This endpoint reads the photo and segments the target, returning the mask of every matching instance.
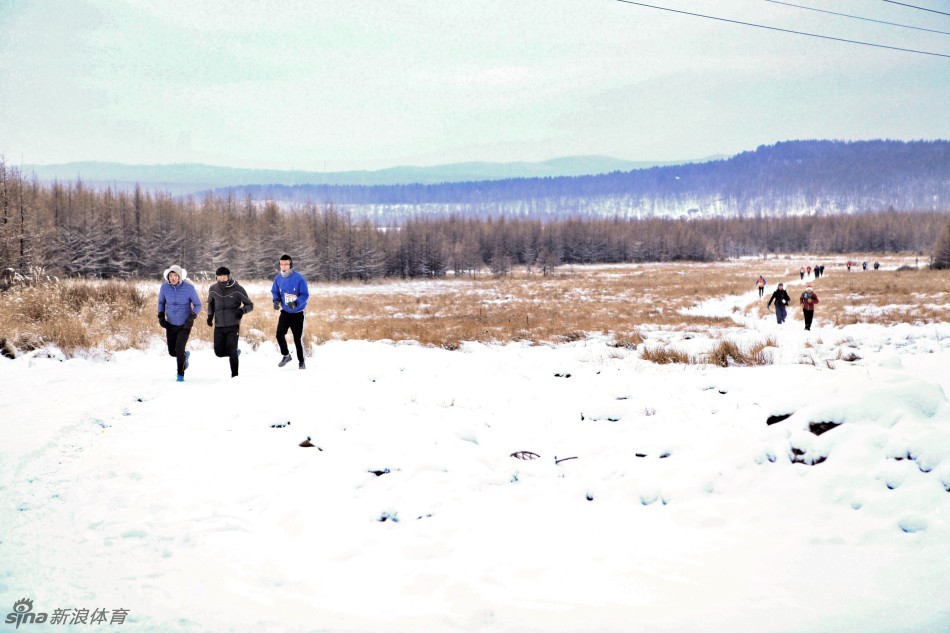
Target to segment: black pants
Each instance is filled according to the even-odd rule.
[[[237,376],[238,372],[239,362],[237,353],[239,338],[239,325],[234,326],[218,327],[214,328],[214,352],[217,357],[229,357],[231,373],[232,377]]]
[[[763,297],[764,295],[764,287],[760,287],[758,288],[759,292],[759,297]]]
[[[175,356],[177,360],[177,372],[180,376],[184,374],[185,356],[185,348],[192,329],[184,326],[177,326],[169,324],[166,329],[166,337],[169,356]]]
[[[805,330],[810,330],[814,314],[814,310],[809,310],[803,309],[803,314],[805,326]]]
[[[285,338],[289,328],[292,333],[298,362],[304,362],[304,354],[302,342],[302,336],[304,321],[304,312],[289,313],[282,310],[279,317],[276,334],[277,341],[282,355],[286,356],[290,354]]]

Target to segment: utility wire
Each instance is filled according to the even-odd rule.
[[[831,11],[785,2],[778,0],[765,0],[765,1],[786,6],[809,10],[827,14],[867,21],[877,23],[911,29],[941,34],[950,35],[950,32],[943,31],[885,21],[859,16]]]
[[[908,4],[900,2],[896,2],[895,0],[882,0],[886,2],[899,5],[921,10],[944,15],[950,15],[950,13],[947,13],[940,11]]]
[[[861,41],[847,39],[786,29],[729,19],[690,12],[628,0],[617,0],[618,2],[645,7],[658,9],[676,13],[737,24],[782,32],[804,35],[817,38],[900,51],[946,58],[950,58],[950,54],[944,54],[897,47]]]

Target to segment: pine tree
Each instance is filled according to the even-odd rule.
[[[932,267],[936,269],[946,269],[950,268],[950,219],[948,219],[933,247],[932,263]]]

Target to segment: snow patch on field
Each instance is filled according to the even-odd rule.
[[[58,606],[129,608],[129,631],[265,630],[269,631],[516,630],[573,631],[682,630],[700,621],[707,631],[932,631],[950,627],[944,592],[950,572],[950,326],[853,326],[808,333],[763,320],[728,329],[736,340],[776,339],[776,364],[762,367],[658,366],[612,348],[604,336],[559,346],[465,344],[455,352],[409,344],[331,341],[314,349],[306,371],[275,367],[279,355],[271,343],[242,353],[239,379],[206,347],[195,347],[185,384],[174,383],[174,362],[160,348],[67,360],[54,350],[0,361],[4,439],[0,452],[0,598],[9,604],[26,595],[47,612]],[[721,333],[645,330],[645,338],[707,349]],[[834,360],[841,344],[861,357],[851,362]],[[522,450],[538,455],[535,460],[512,457]],[[798,363],[804,353],[816,356],[815,364]]]

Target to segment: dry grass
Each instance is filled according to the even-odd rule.
[[[636,330],[628,333],[624,333],[614,332],[610,345],[614,347],[635,350],[644,342],[644,340],[640,332]]]
[[[306,336],[316,343],[332,340],[411,340],[455,350],[464,341],[496,342],[527,341],[535,343],[578,341],[593,333],[604,334],[616,348],[643,350],[643,357],[661,362],[767,363],[772,340],[747,349],[729,348],[723,343],[711,355],[694,358],[667,348],[645,349],[644,336],[649,329],[718,329],[735,325],[731,319],[684,315],[680,311],[707,299],[752,291],[755,278],[762,273],[773,289],[775,281],[796,277],[801,258],[774,258],[765,260],[694,264],[690,263],[565,267],[548,277],[520,270],[499,279],[489,275],[432,281],[387,281],[376,284],[312,284]],[[163,335],[155,317],[158,282],[61,281],[14,287],[0,295],[0,348],[5,340],[22,352],[52,343],[68,354],[87,349],[113,350],[146,346],[151,338]],[[821,299],[815,319],[841,325],[860,321],[887,324],[902,322],[925,323],[945,320],[950,299],[950,271],[845,271],[843,262],[827,261],[827,275],[814,284]],[[242,337],[254,346],[273,338],[278,313],[270,308],[269,281],[249,284],[243,280],[257,306],[242,322]],[[211,342],[212,331],[201,316],[192,335],[193,340]],[[198,282],[199,296],[206,297],[208,285]],[[750,309],[754,313],[765,301],[756,301]]]
[[[383,284],[379,293],[367,294],[336,293],[313,297],[310,304],[319,316],[312,331],[320,342],[331,339],[414,340],[427,344],[455,347],[462,341],[505,342],[520,340],[536,342],[566,342],[585,339],[592,331],[611,336],[615,346],[633,349],[643,342],[639,328],[645,325],[668,326],[704,326],[721,325],[729,320],[681,315],[678,310],[695,304],[697,297],[694,285],[708,274],[725,293],[734,291],[734,285],[723,281],[709,271],[689,271],[687,266],[652,265],[632,267],[599,267],[564,269],[552,278],[519,271],[503,278],[483,277],[440,282],[433,292],[420,295],[398,291],[398,284],[389,293]]]
[[[815,289],[821,300],[815,314],[839,326],[857,323],[871,323],[889,325],[897,323],[926,324],[946,321],[950,302],[950,272],[925,269],[912,270],[870,271],[853,270],[818,280]]]
[[[776,341],[770,337],[764,341],[745,346],[727,339],[719,340],[709,352],[697,355],[691,355],[670,345],[662,345],[645,348],[641,355],[643,360],[660,364],[667,364],[676,363],[681,364],[704,365],[709,364],[724,367],[769,365],[773,363],[773,357],[771,349],[776,346]]]
[[[5,343],[21,351],[35,349],[47,344],[54,344],[66,351],[71,351],[95,348],[118,349],[143,346],[154,333],[142,318],[151,300],[148,294],[129,282],[115,281],[88,281],[84,282],[66,281],[14,287],[0,296],[0,332]]]
[[[85,350],[113,351],[131,348],[145,348],[154,337],[164,335],[157,321],[157,283],[153,286],[131,281],[66,280],[14,287],[0,295],[0,346],[12,347],[20,353],[53,344],[70,356]],[[264,337],[254,329],[272,332],[276,326],[276,317],[254,312],[245,317],[242,335],[251,342]],[[212,341],[212,328],[206,326],[204,312],[194,326],[191,340]],[[206,294],[206,288],[199,287],[199,296]]]
[[[771,340],[761,343],[757,343],[747,347],[742,346],[730,340],[721,340],[708,355],[708,363],[722,367],[739,366],[755,366],[772,364],[773,357],[769,347],[775,347],[775,342]]]
[[[695,359],[686,353],[673,347],[666,345],[647,348],[642,351],[641,359],[658,364],[696,364]]]

